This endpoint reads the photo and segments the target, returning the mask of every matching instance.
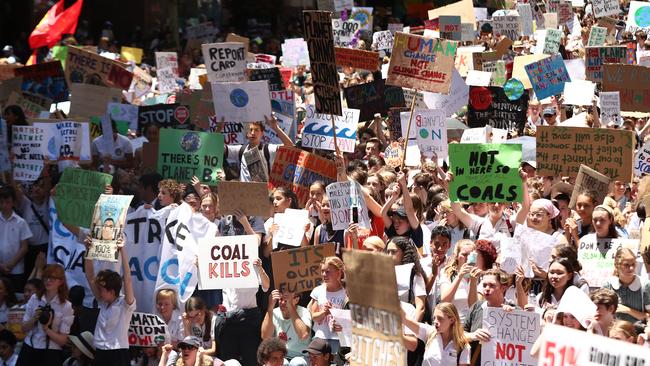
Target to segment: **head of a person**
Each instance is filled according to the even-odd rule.
[[[367,162],[369,174],[370,173],[375,173],[386,166],[386,163],[384,159],[381,155],[372,155],[367,158],[368,164]]]
[[[157,292],[156,297],[156,308],[157,312],[165,318],[169,318],[172,314],[174,310],[178,309],[178,300],[176,291],[169,289],[162,289]]]
[[[618,295],[612,289],[604,288],[600,288],[590,293],[590,298],[597,307],[597,310],[595,318],[599,323],[609,325],[614,321],[616,312],[618,305]]]
[[[158,187],[159,188],[158,199],[161,205],[164,207],[168,206],[174,203],[180,204],[182,191],[181,186],[178,182],[172,179],[165,179],[160,181]]]
[[[553,260],[552,260],[549,266],[547,274],[547,279],[543,287],[541,301],[550,303],[553,293],[559,293],[563,294],[566,289],[573,284],[573,279],[575,272],[575,270],[570,261],[566,258],[558,258]]]
[[[147,173],[140,176],[139,181],[139,198],[144,200],[149,203],[154,200],[158,196],[159,190],[159,184],[162,180],[162,176],[157,173]]]
[[[557,314],[562,316],[562,324],[563,326],[578,330],[583,330],[585,329],[580,322],[571,312],[566,311],[564,312]]]
[[[94,336],[90,331],[85,331],[78,335],[69,335],[68,338],[71,344],[71,356],[76,360],[81,362],[81,364],[90,364],[95,357]]]
[[[252,146],[256,146],[260,144],[265,130],[265,126],[263,122],[255,121],[257,122],[252,122],[248,124],[247,137],[249,141]]]
[[[8,186],[0,187],[0,212],[6,216],[10,215],[13,211],[16,200],[16,195],[15,191],[12,187]]]
[[[320,181],[315,181],[310,185],[309,190],[309,198],[320,203],[325,195],[326,191],[326,186],[324,182]]]
[[[364,240],[362,245],[362,249],[367,251],[376,252],[383,252],[386,246],[386,244],[380,237],[376,236],[370,236]]]
[[[393,227],[398,235],[405,235],[409,231],[410,227],[409,219],[408,218],[405,207],[396,203],[392,208],[388,213],[388,214],[391,219]]]
[[[27,125],[26,115],[21,107],[17,105],[10,105],[4,108],[2,117],[6,121],[8,126],[19,125]]]
[[[618,236],[616,229],[616,225],[614,219],[614,213],[612,209],[608,206],[604,205],[600,205],[595,207],[592,213],[592,220],[595,232],[598,238],[617,238]]]
[[[545,122],[549,125],[553,125],[556,123],[557,111],[552,107],[548,107],[543,110],[543,117]]]
[[[616,197],[620,197],[624,195],[626,191],[627,187],[628,189],[627,183],[619,180],[615,180],[613,183],[613,188],[612,188],[614,196]]]
[[[32,297],[35,293],[37,297],[41,298],[45,291],[45,286],[42,280],[37,278],[32,278],[27,281],[24,287],[23,293],[24,297],[24,301],[26,302]]]
[[[497,203],[489,203],[487,204],[488,214],[492,217],[502,217],[504,214],[505,209],[507,204],[500,202]]]
[[[119,295],[122,288],[122,279],[120,275],[116,272],[111,270],[106,269],[101,271],[97,274],[95,282],[98,288],[100,300],[110,303],[114,301]]]
[[[418,259],[418,254],[415,245],[409,237],[401,236],[395,236],[389,240],[386,246],[385,252],[393,257],[394,263],[396,265],[400,265],[410,263],[415,263]]]
[[[57,264],[50,264],[45,266],[43,273],[43,279],[46,291],[51,292],[56,292],[58,298],[61,303],[65,303],[68,297],[68,288],[64,269],[61,265]]]
[[[636,343],[637,335],[635,328],[633,324],[627,321],[623,320],[616,320],[612,325],[609,330],[609,338],[615,339],[626,342],[631,343]]]
[[[454,248],[453,256],[445,268],[445,272],[450,279],[455,277],[458,272],[463,265],[467,262],[468,258],[475,248],[475,244],[472,240],[468,239],[460,239],[456,244]]]
[[[497,269],[491,269],[483,273],[482,277],[483,295],[490,306],[498,306],[502,305],[508,285],[509,277],[505,272]]]
[[[217,193],[210,192],[202,197],[200,202],[201,206],[201,212],[208,220],[213,221],[215,220],[219,213],[219,201]]]
[[[553,305],[549,304],[543,310],[541,318],[542,325],[550,324],[554,324],[556,319],[555,318],[556,311],[557,309],[557,305]],[[561,319],[557,319],[560,320],[561,322]]]
[[[431,250],[434,256],[436,256],[440,258],[444,258],[446,254],[449,250],[451,246],[451,232],[449,228],[445,226],[436,226],[431,233]]]
[[[433,317],[433,323],[437,334],[446,334],[451,335],[456,347],[463,347],[467,342],[464,335],[463,326],[456,308],[452,303],[442,302],[435,306]]]
[[[321,273],[323,282],[326,286],[330,286],[335,287],[341,285],[342,281],[344,277],[344,265],[343,261],[339,258],[335,256],[325,257],[321,262]]]
[[[101,230],[101,239],[106,240],[112,240],[114,239],[114,235],[115,221],[111,218],[106,218],[103,223]]]
[[[574,246],[566,244],[557,244],[551,251],[551,260],[555,260],[561,258],[567,259],[574,271],[579,272],[582,270],[582,265],[578,260],[578,256],[576,248]]]
[[[365,153],[367,157],[372,156],[376,156],[380,155],[382,147],[381,145],[381,141],[377,137],[373,137],[367,140],[365,144]]]
[[[6,329],[2,329],[0,332],[0,358],[3,360],[8,360],[13,355],[14,351],[17,341],[16,336],[10,331]]]
[[[303,352],[304,355],[308,356],[310,366],[329,366],[332,358],[332,351],[330,346],[327,340],[318,338],[314,338]]]
[[[299,304],[301,297],[301,293],[295,292],[293,293],[283,293],[278,303],[280,310],[282,314],[285,319],[289,319],[291,315],[289,311],[289,304],[292,303],[295,309]]]
[[[206,341],[210,340],[210,332],[212,328],[211,320],[212,318],[212,312],[208,308],[204,300],[197,296],[191,296],[185,304],[185,314],[191,323],[203,326],[203,340]]]
[[[202,342],[198,337],[194,336],[186,336],[183,340],[179,342],[177,346],[184,365],[194,365],[196,362],[196,358],[198,353],[198,349],[202,346]]]
[[[291,190],[285,187],[279,187],[274,190],[272,197],[272,201],[274,210],[274,213],[284,213],[285,210],[289,208],[294,209],[298,209],[299,207],[298,199],[295,193]]]
[[[635,252],[628,248],[619,248],[616,252],[614,258],[615,263],[614,274],[616,276],[624,283],[630,283],[634,280],[636,273],[636,269],[637,265]]]
[[[366,186],[370,191],[372,196],[381,198],[385,190],[386,186],[385,182],[382,176],[378,174],[370,174],[366,180]]]
[[[546,232],[553,229],[552,220],[556,218],[559,214],[559,210],[555,207],[551,201],[547,199],[538,199],[532,202],[528,215],[527,222],[528,226],[539,231]]]
[[[150,124],[145,125],[142,131],[143,136],[151,143],[159,143],[160,129],[158,125],[154,123],[150,123]]]
[[[189,205],[192,208],[193,212],[200,212],[201,206],[201,204],[200,199],[198,194],[193,187],[187,186],[185,191],[183,193],[183,201]]]
[[[557,207],[559,211],[559,215],[562,220],[564,220],[571,216],[571,210],[569,207],[570,202],[571,198],[566,194],[564,193],[560,193],[555,196],[553,200],[557,203]]]
[[[285,342],[280,339],[276,337],[272,337],[261,342],[258,348],[257,353],[257,360],[258,364],[265,366],[282,366],[284,363],[284,359],[287,354],[287,347]]]
[[[42,202],[48,197],[49,189],[48,185],[46,180],[41,177],[35,181],[29,188],[28,194],[30,199],[38,203]]]
[[[496,249],[491,241],[484,239],[480,239],[475,242],[475,251],[477,255],[476,267],[482,270],[487,270],[492,268],[496,260],[498,254]]]
[[[362,128],[358,130],[358,132],[359,140],[361,144],[366,144],[371,138],[375,138],[377,137],[375,131],[369,128]]]
[[[575,206],[575,210],[583,222],[591,222],[592,217],[592,213],[597,204],[598,204],[596,199],[597,195],[593,192],[585,191],[580,193],[577,197]]]

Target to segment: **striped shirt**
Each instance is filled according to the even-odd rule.
[[[635,280],[627,286],[621,284],[618,277],[614,276],[610,277],[603,286],[604,288],[608,288],[615,291],[619,298],[619,304],[624,305],[632,309],[642,312],[650,311],[650,282],[644,281],[637,275],[635,275]],[[617,312],[615,318],[633,322],[644,319],[638,319],[628,314]]]

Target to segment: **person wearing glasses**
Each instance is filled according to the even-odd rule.
[[[193,336],[202,342],[199,346],[205,355],[213,356],[216,349],[216,344],[214,335],[215,315],[208,308],[205,302],[200,297],[192,296],[185,304],[185,311],[182,315],[183,334],[186,336]]]
[[[201,339],[195,336],[186,336],[182,341],[178,343],[177,350],[180,355],[172,365],[177,366],[213,366],[213,359],[205,353],[205,350],[201,347],[202,343]],[[163,346],[163,353],[158,366],[166,366],[171,353],[174,348],[170,343]]]
[[[532,202],[530,210],[528,214],[526,223],[528,227],[552,236],[556,239],[556,244],[567,244],[566,238],[563,236],[563,232],[559,226],[559,217],[560,211],[549,199],[538,199]]]

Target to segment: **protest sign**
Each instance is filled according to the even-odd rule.
[[[454,40],[461,41],[461,20],[460,16],[450,16],[444,15],[439,17],[439,23],[440,37],[446,39],[450,40]]]
[[[40,105],[32,101],[27,98],[21,93],[16,92],[12,91],[9,97],[4,105],[16,105],[21,107],[26,117],[30,119],[38,118],[43,111],[49,112],[49,108],[47,109]]]
[[[359,226],[367,229],[371,229],[368,211],[361,186],[357,182],[347,182],[338,182],[329,184],[326,188],[326,192],[329,199],[331,211],[331,221],[333,230],[346,230],[352,222],[359,224]],[[356,209],[356,222],[354,212]]]
[[[472,41],[475,37],[475,33],[474,29],[473,24],[469,23],[461,23],[461,41]]]
[[[607,16],[616,15],[620,14],[620,9],[619,4],[617,0],[593,0],[592,3],[593,11],[596,18],[599,18]]]
[[[138,128],[142,129],[149,124],[155,124],[162,129],[167,128],[186,129],[190,128],[189,118],[189,110],[186,106],[173,103],[175,104],[157,104],[145,106],[139,106],[138,111]]]
[[[281,47],[282,49],[282,65],[288,67],[296,67],[302,65],[308,65],[310,64],[308,47],[307,44],[303,38],[297,38],[293,39],[285,39],[285,40]]]
[[[573,177],[577,176],[581,163],[611,178],[628,182],[632,176],[633,140],[633,131],[609,129],[597,129],[574,127],[539,126],[536,135],[537,173],[546,176],[568,176]]]
[[[374,32],[373,34],[372,49],[375,50],[392,50],[394,43],[394,36],[395,32],[388,31],[384,31]],[[401,27],[398,31],[402,31]]]
[[[143,53],[143,49],[139,48],[122,46],[120,52],[120,56],[124,59],[128,61],[134,62],[136,64],[140,64],[142,60]]]
[[[386,365],[406,365],[407,353],[402,342],[401,310],[397,293],[397,284],[393,261],[391,257],[386,255],[361,251],[345,251],[343,255],[346,271],[347,291],[352,319],[352,340],[350,362],[351,366]],[[379,318],[383,320],[379,322],[372,320]]]
[[[75,83],[80,83],[105,86],[128,90],[134,75],[124,68],[123,64],[73,46],[69,46],[66,61],[65,77],[68,84]]]
[[[270,174],[269,184],[270,188],[275,188],[283,186],[290,188],[296,193],[300,203],[304,204],[309,196],[309,187],[314,181],[319,180],[327,184],[336,180],[336,168],[335,164],[332,160],[323,158],[299,149],[280,146],[277,151],[275,159]]]
[[[111,88],[95,85],[76,83],[71,83],[70,88],[71,92],[69,116],[73,118],[84,118],[100,116],[106,114],[106,107],[108,103],[119,103],[122,98],[122,90],[115,88]]]
[[[529,54],[531,55],[514,56],[512,78],[519,80],[523,84],[525,89],[531,89],[532,85],[525,68],[525,66],[538,61],[549,57],[548,55],[542,54]]]
[[[650,69],[643,66],[634,65],[608,64],[602,65],[603,71],[602,91],[620,91],[620,110],[625,111],[650,112],[650,95],[647,88],[650,82]],[[648,12],[650,15],[650,6]]]
[[[273,206],[268,199],[269,193],[267,187],[267,183],[227,181],[223,181],[218,183],[220,213],[223,215],[233,214],[235,210],[239,210],[248,216],[260,216],[265,217],[269,215]]]
[[[293,141],[295,141],[296,131],[296,125],[293,117],[287,116],[280,113],[275,113],[275,118],[278,123],[278,127],[287,134],[288,137]],[[262,140],[265,144],[273,144],[282,145],[283,143],[278,134],[271,128],[266,128]]]
[[[595,46],[603,46],[606,40],[607,35],[608,31],[607,28],[596,26],[592,26],[590,32],[587,45],[590,47]]]
[[[156,68],[157,70],[170,69],[173,75],[178,76],[178,56],[176,52],[155,52]]]
[[[264,80],[260,81],[251,81],[239,83],[212,83],[212,93],[216,119],[232,122],[245,122],[264,121],[266,116],[271,118],[271,106],[268,85],[268,81]]]
[[[67,224],[87,228],[91,227],[94,207],[99,197],[105,190],[106,185],[110,184],[112,180],[112,175],[79,169],[68,168],[64,170],[62,177],[56,187],[56,192],[55,201],[59,218],[63,222]]]
[[[360,22],[360,26],[362,30],[372,31],[373,27],[373,7],[354,7],[351,9],[350,18],[354,19]]]
[[[333,42],[336,47],[350,47],[354,39],[356,34],[360,27],[360,22],[353,19],[332,19]]]
[[[520,25],[520,17],[517,15],[507,15],[505,16],[493,16],[491,23],[493,27],[493,34],[498,37],[504,36],[511,40],[518,40],[521,32]]]
[[[235,289],[252,288],[257,288],[259,284],[254,263],[258,256],[258,237],[254,235],[241,235],[237,236],[215,237],[204,237],[199,240],[198,250],[199,260],[199,287],[204,290],[223,289],[231,288]]]
[[[43,138],[44,142],[42,152],[46,159],[53,161],[58,161],[87,162],[91,160],[89,123],[85,122],[79,122],[68,120],[53,120],[50,122],[34,122],[33,126],[39,128],[43,131]]]
[[[128,339],[130,347],[159,347],[171,341],[165,337],[169,332],[167,325],[158,315],[138,312],[134,312],[131,318],[128,331]]]
[[[295,99],[294,92],[290,90],[282,90],[280,91],[270,91],[271,105],[273,111],[293,118],[295,115]]]
[[[208,21],[194,25],[188,26],[185,29],[185,38],[189,40],[197,40],[202,42],[200,43],[209,43],[219,32],[218,28],[214,26],[212,22]]]
[[[209,82],[241,82],[246,80],[245,69],[246,71],[246,51],[243,43],[233,42],[225,43],[202,44],[202,52],[205,62]]]
[[[294,294],[309,291],[318,286],[322,283],[321,267],[321,263],[324,258],[335,255],[335,243],[328,243],[323,245],[316,245],[298,248],[272,252],[271,256],[273,271],[273,277],[276,289],[283,293],[290,293]]]
[[[603,82],[603,65],[606,63],[626,63],[626,50],[624,46],[611,46],[609,47],[587,47],[585,50],[586,56],[586,71],[585,69],[586,79],[595,82]]]
[[[118,257],[117,242],[122,236],[128,208],[133,196],[131,195],[113,195],[101,194],[95,205],[90,229],[90,233],[92,240],[92,244],[86,255],[87,258],[101,261],[118,262]]]
[[[14,125],[12,128],[12,153],[14,157],[13,164],[13,178],[18,181],[36,181],[40,176],[44,166],[44,159],[42,153],[45,142],[43,138],[43,130],[39,128],[31,126],[18,126]]]
[[[521,136],[523,132],[527,120],[528,96],[526,92],[519,98],[511,101],[502,88],[498,87],[470,87],[467,119],[469,128],[488,126],[496,128],[509,130],[516,129]]]
[[[273,236],[273,249],[277,248],[279,243],[295,247],[301,246],[303,238],[305,237],[305,228],[309,223],[309,213],[307,210],[295,209],[286,209],[284,213],[276,213],[273,217],[273,224],[278,224],[278,231]]]
[[[472,61],[473,69],[480,71],[492,71],[490,70],[484,70],[483,65],[487,62],[492,61],[496,61],[500,59],[497,55],[495,51],[484,52],[472,52]]]
[[[470,23],[474,24],[478,21],[475,14],[472,0],[462,0],[457,2],[456,2],[440,7],[428,11],[428,15],[429,19],[434,19],[438,18],[443,15],[460,15],[461,19],[463,23]]]
[[[403,88],[403,92],[406,106],[410,106],[415,103],[415,108],[421,109],[425,109],[428,107],[424,101],[424,92],[413,90],[415,89]],[[415,97],[415,102],[413,100]]]
[[[650,25],[650,21],[648,21],[647,17],[650,10],[650,3],[643,1],[630,1],[629,6],[628,15],[626,19],[626,31],[634,33],[638,30],[647,30]]]
[[[600,105],[600,114],[601,124],[606,125],[610,123],[614,123],[618,124],[621,118],[620,93],[619,91],[613,91],[611,92],[600,92],[599,97]]]
[[[224,149],[224,142],[222,134],[193,131],[186,131],[170,129],[161,129],[157,164],[157,171],[165,178],[169,178],[184,182],[189,182],[193,176],[197,176],[201,182],[212,185],[216,184],[218,180],[217,175],[222,169]]]
[[[524,36],[533,36],[533,22],[531,4],[525,3],[517,3],[516,8],[519,15],[521,34]]]
[[[563,31],[555,29],[547,29],[543,32],[545,33],[544,38],[543,46],[541,49],[541,53],[553,55],[559,52],[559,48],[563,32]]]
[[[21,89],[26,92],[38,94],[51,99],[55,102],[68,101],[68,83],[66,86],[66,82],[63,69],[60,61],[52,61],[50,62],[40,63],[33,65],[17,68],[13,71],[17,77],[22,77],[22,85]]]
[[[151,89],[153,79],[149,74],[139,67],[135,66],[133,69],[133,77],[131,87],[134,93],[135,97],[140,98],[147,94]]]
[[[592,169],[585,165],[580,165],[579,170],[572,193],[569,205],[571,209],[575,208],[576,201],[579,195],[585,192],[590,192],[590,194],[594,195],[594,202],[601,203],[608,194],[609,188],[610,178]]]
[[[481,365],[503,366],[515,364],[526,365],[532,365],[536,363],[536,358],[531,355],[531,350],[541,331],[540,320],[540,316],[534,312],[519,310],[506,311],[499,307],[492,307],[488,306],[483,313],[483,329],[487,329],[491,336],[489,342],[483,342],[481,352]]]
[[[583,267],[581,273],[581,277],[588,282],[590,287],[602,287],[609,277],[613,275],[615,264],[614,256],[619,248],[626,248],[631,249],[633,253],[637,253],[639,246],[639,240],[633,239],[597,239],[592,235],[581,238],[578,250],[578,259]]]
[[[364,121],[372,120],[375,113],[380,113],[384,116],[390,108],[397,107],[405,107],[405,102],[403,88],[399,87],[385,85],[385,80],[380,79],[370,82],[344,88],[344,94],[348,108],[357,109],[360,111],[359,120]]]
[[[176,93],[176,103],[187,106],[190,112],[190,123],[195,126],[202,129],[207,130],[209,129],[209,118],[214,115],[214,109],[213,100],[210,88],[199,90],[184,90]]]
[[[523,249],[522,251],[523,259],[521,264],[526,268],[528,265],[530,259],[543,270],[547,270],[551,260],[551,253],[553,249],[558,243],[556,237],[524,225],[517,225],[513,237]]]
[[[564,83],[571,80],[568,74],[561,55],[555,54],[547,58],[543,59],[525,66],[526,72],[531,82],[534,92],[539,100],[558,94],[562,93],[564,87]]]
[[[357,128],[360,111],[356,109],[343,109],[340,116],[334,116],[327,114],[318,113],[316,108],[312,105],[306,105],[306,113],[303,131],[303,135],[302,146],[334,151],[335,149],[332,128],[332,122],[336,127],[337,144],[341,151],[348,152],[353,152],[356,146]]]
[[[468,70],[472,69],[473,61],[473,57],[474,53],[479,53],[484,51],[484,47],[478,46],[468,46],[466,47],[458,47],[454,61],[454,68],[459,72],[461,76],[466,77],[468,72]]]
[[[356,49],[352,49],[337,47],[335,49],[336,66],[351,67],[371,71],[375,71],[379,69],[379,54],[376,52],[367,51]]]
[[[590,81],[584,80],[576,80],[574,81],[566,82],[564,86],[564,103],[568,105],[591,106],[592,102],[595,92],[596,84]]]
[[[342,113],[342,108],[338,80],[338,75],[336,67],[336,60],[333,39],[331,16],[331,12],[315,11],[303,11],[304,28],[306,41],[308,46],[311,69],[316,111],[320,113],[335,115],[340,116]],[[352,19],[356,19],[353,15]]]
[[[247,68],[248,80],[253,81],[267,80],[269,84],[269,91],[280,91],[284,89],[283,79],[279,67],[257,68],[251,68]],[[267,65],[265,64],[257,64],[260,65]]]
[[[112,102],[107,104],[107,112],[112,120],[115,121],[118,126],[118,130],[126,131],[128,128],[134,131],[138,131],[138,106],[133,105],[129,104],[119,103],[114,103]],[[127,128],[121,128],[120,124],[121,125]],[[123,132],[119,132],[125,135],[127,134]]]
[[[469,86],[481,86],[485,87],[489,86],[492,76],[492,71],[487,71],[469,70],[466,79],[466,84]]]
[[[460,74],[455,68],[452,75],[452,84],[448,95],[436,93],[423,93],[423,100],[428,108],[435,109],[441,109],[445,111],[445,116],[449,117],[465,106],[468,102],[469,96],[469,88]],[[416,108],[421,108],[416,102]]]
[[[521,163],[522,149],[520,144],[449,144],[450,169],[454,174],[454,179],[449,185],[449,192],[451,201],[476,202],[521,202],[523,198],[522,193],[522,185],[518,170]]]
[[[650,173],[650,142],[646,142],[637,152],[635,156],[634,163],[634,174],[639,177],[645,174]]]
[[[156,70],[156,87],[158,91],[163,94],[168,93],[173,93],[178,89],[177,76],[172,73],[173,68],[165,68],[163,69]]]
[[[391,59],[389,64],[387,84],[405,87],[437,93],[448,94],[451,86],[452,71],[454,67],[454,60],[457,49],[457,42],[440,39],[430,39],[415,35],[398,32],[395,35],[394,45]]]
[[[447,122],[444,110],[437,110],[429,109],[427,110],[415,110],[413,113],[413,119],[416,135],[417,145],[421,153],[425,156],[431,158],[435,156],[439,159],[445,159],[448,155],[447,126]]]

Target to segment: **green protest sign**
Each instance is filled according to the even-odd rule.
[[[165,128],[160,130],[160,140],[158,154],[157,171],[165,178],[170,178],[182,182],[189,182],[193,176],[197,176],[203,183],[215,185],[218,181],[217,173],[222,170],[222,165],[224,153],[224,138],[222,134],[179,130]]]
[[[522,148],[520,144],[449,144],[450,168],[454,175],[454,179],[450,182],[449,189],[450,199],[456,202],[460,201],[471,202],[522,202],[522,183],[518,171],[522,157]]]
[[[63,223],[86,228],[90,228],[96,202],[100,196],[105,190],[105,186],[112,182],[112,176],[108,174],[79,169],[68,168],[64,172],[56,187],[56,195],[54,198],[58,216]]]

